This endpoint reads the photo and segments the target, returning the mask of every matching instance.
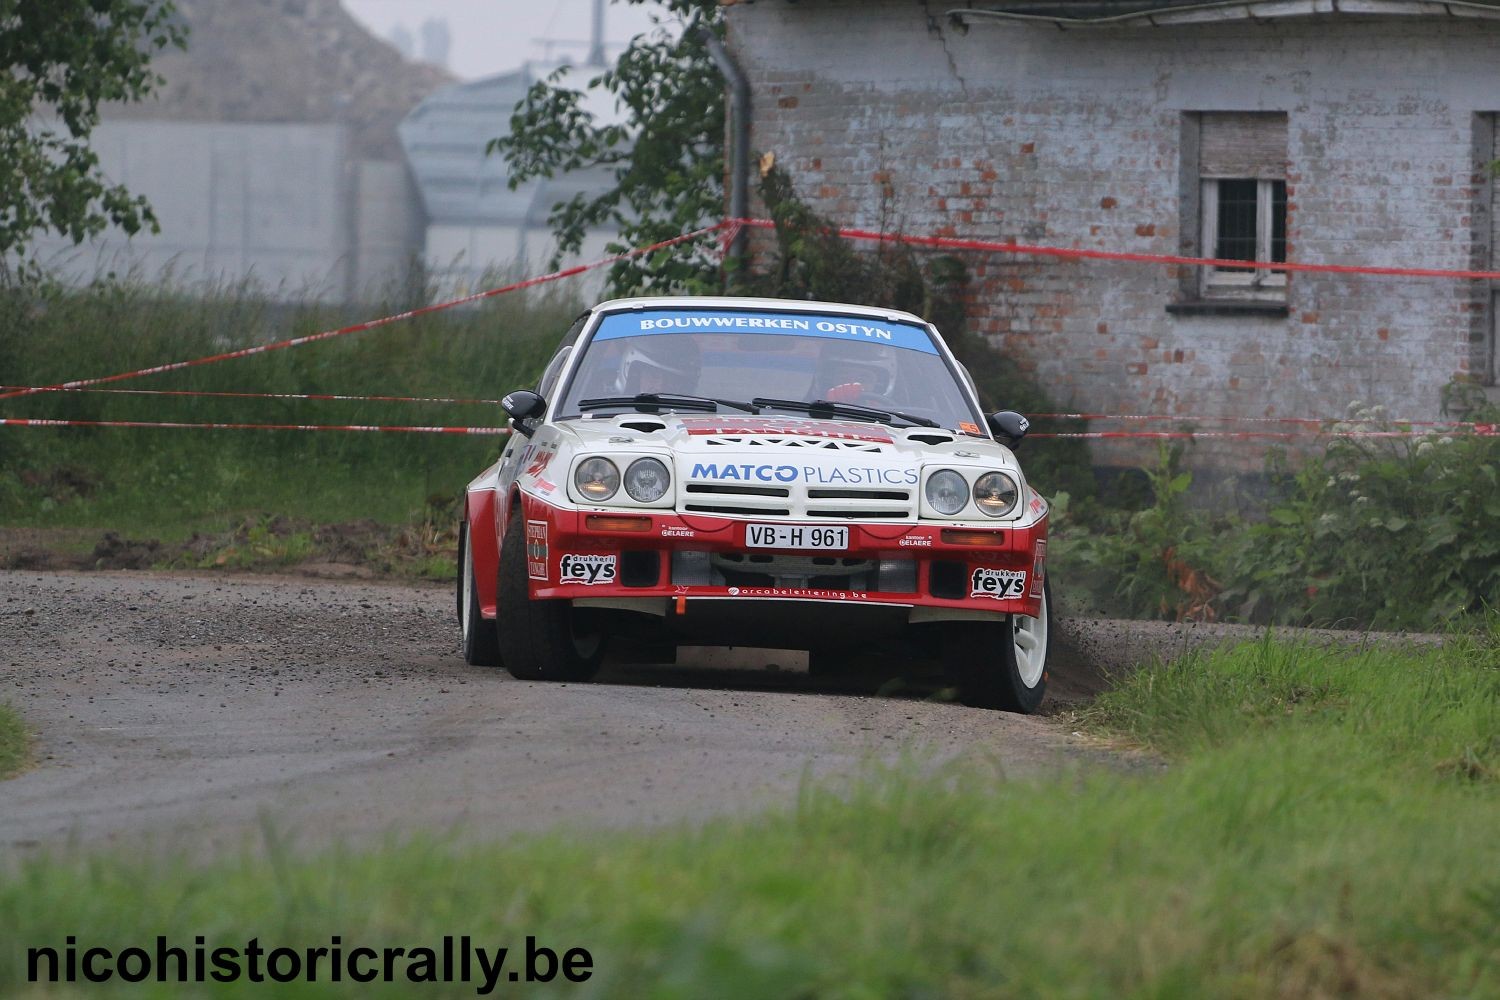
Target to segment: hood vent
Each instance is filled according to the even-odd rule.
[[[708,446],[756,447],[770,446],[875,453],[882,453],[886,450],[881,444],[867,441],[836,439],[823,437],[779,436],[724,436],[716,435],[703,438],[703,443]],[[951,441],[950,437],[943,440]]]
[[[936,432],[916,432],[906,434],[907,440],[914,441],[930,445],[938,445],[951,443],[956,440],[953,435]]]
[[[637,418],[633,418],[619,421],[619,427],[639,431],[645,433],[652,433],[665,430],[666,424],[659,421]]]

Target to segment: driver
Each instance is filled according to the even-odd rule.
[[[701,370],[701,353],[694,337],[677,334],[657,334],[631,338],[627,343],[620,361],[615,387],[620,394],[630,396],[646,393],[669,393],[697,395]]]
[[[871,399],[888,399],[895,385],[895,366],[887,348],[875,345],[852,345],[835,342],[825,345],[819,358],[814,387],[819,392],[817,397],[836,402],[854,403]]]

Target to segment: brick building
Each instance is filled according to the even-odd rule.
[[[726,0],[730,51],[752,84],[752,150],[774,153],[812,207],[849,226],[1120,251],[1447,269],[1496,269],[1497,234],[1488,165],[1495,157],[1500,91],[1500,6],[1418,0],[1265,0],[1185,6],[1182,0],[1057,0],[1008,4],[879,0]],[[1265,275],[1146,264],[971,255],[973,327],[1021,358],[1069,405],[1110,412],[1252,417],[1342,415],[1351,399],[1384,404],[1391,414],[1416,420],[1438,415],[1442,387],[1456,377],[1495,384],[1495,290],[1485,282],[1340,275]]]

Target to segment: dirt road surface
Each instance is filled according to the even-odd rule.
[[[37,735],[35,767],[0,786],[0,854],[70,844],[146,845],[168,851],[209,852],[254,841],[266,820],[305,843],[367,839],[418,831],[485,836],[560,826],[596,829],[687,821],[790,802],[803,778],[852,771],[868,760],[915,752],[935,761],[979,753],[999,762],[1006,775],[1025,776],[1088,761],[1118,764],[1119,759],[1075,736],[1056,718],[1025,718],[933,700],[930,688],[876,697],[873,684],[839,687],[806,676],[803,657],[757,651],[746,666],[607,667],[594,684],[516,682],[501,670],[469,667],[459,657],[450,590],[433,586],[309,581],[297,578],[157,574],[0,572],[0,700],[14,704]],[[1060,701],[1086,696],[1097,681],[1085,671],[1062,669],[1053,684]],[[1131,656],[1127,643],[1094,629],[1098,658]]]

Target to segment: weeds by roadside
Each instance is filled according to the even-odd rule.
[[[1192,475],[1180,470],[1181,448],[1162,448],[1156,467],[1146,470],[1150,499],[1140,510],[1113,510],[1094,506],[1075,512],[1065,494],[1055,506],[1054,579],[1065,579],[1093,595],[1093,603],[1133,616],[1202,620],[1222,619],[1297,625],[1324,624],[1436,630],[1455,618],[1476,616],[1500,603],[1500,438],[1436,433],[1408,438],[1333,438],[1324,451],[1294,468],[1278,453],[1269,457],[1273,493],[1261,519],[1191,508],[1185,501]],[[1354,406],[1348,424],[1335,423],[1331,430],[1411,429],[1382,423],[1380,409]],[[1476,407],[1470,419],[1495,422],[1500,414]]]
[[[9,704],[0,703],[0,780],[10,777],[22,768],[26,763],[29,746],[29,737],[20,717]]]
[[[426,562],[425,574],[435,570],[429,497],[457,498],[466,482],[496,456],[504,438],[361,433],[7,428],[0,430],[0,525],[15,531],[65,534],[84,527],[115,534],[115,542],[93,536],[99,545],[162,549],[149,563],[264,567],[314,556],[349,524],[378,523],[407,563]],[[468,310],[425,317],[339,340],[125,383],[124,388],[432,396],[491,399],[533,381],[578,307],[565,297],[513,296]],[[273,308],[243,289],[227,289],[206,297],[120,283],[75,290],[38,285],[0,290],[0,367],[6,382],[39,385],[186,358],[334,327],[352,318],[331,308]],[[6,415],[159,421],[496,426],[505,421],[497,406],[163,397],[71,393],[35,395],[5,402]],[[279,517],[300,525],[290,536],[272,528]],[[36,548],[41,542],[30,538],[0,548]]]

